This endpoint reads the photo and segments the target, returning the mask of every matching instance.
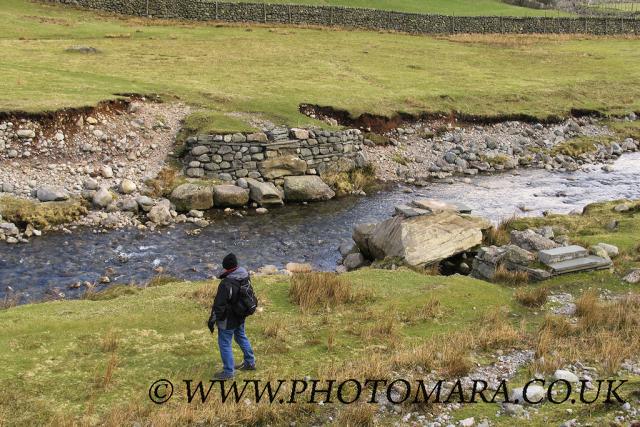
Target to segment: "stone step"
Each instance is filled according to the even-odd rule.
[[[578,245],[573,245],[571,246],[561,247],[544,250],[539,251],[538,255],[539,261],[546,265],[557,263],[564,261],[585,257],[589,255],[588,250]]]
[[[557,262],[557,263],[548,264],[553,274],[560,274],[576,272],[587,270],[592,270],[608,268],[612,265],[611,261],[597,256],[591,255],[585,257]]]

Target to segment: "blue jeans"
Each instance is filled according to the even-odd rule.
[[[233,375],[235,367],[232,348],[232,338],[235,338],[236,343],[238,344],[242,351],[244,356],[244,362],[250,365],[255,365],[255,357],[250,343],[245,333],[245,326],[243,322],[240,326],[234,329],[224,329],[218,328],[218,344],[223,366],[224,374]]]

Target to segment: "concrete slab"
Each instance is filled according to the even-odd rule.
[[[612,265],[611,261],[597,256],[592,255],[586,257],[563,261],[556,263],[549,264],[553,274],[561,274],[581,271],[586,270],[591,270],[608,268]]]
[[[538,255],[539,261],[546,265],[557,263],[564,261],[585,257],[589,255],[588,250],[578,245],[573,245],[571,246],[561,247],[539,251]]]

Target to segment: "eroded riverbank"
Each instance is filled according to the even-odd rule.
[[[640,153],[623,155],[613,166],[613,172],[606,172],[596,166],[574,173],[553,173],[543,170],[524,170],[513,173],[475,177],[472,182],[456,181],[452,184],[436,183],[420,188],[397,187],[363,197],[349,197],[306,205],[290,205],[282,209],[274,209],[267,215],[250,215],[243,218],[217,213],[212,214],[213,224],[194,235],[188,233],[197,227],[192,224],[181,224],[152,232],[124,229],[96,235],[90,228],[77,228],[72,234],[50,233],[25,245],[0,246],[0,296],[6,296],[8,285],[15,292],[23,293],[23,301],[41,299],[47,295],[71,298],[81,296],[86,287],[74,288],[79,282],[99,283],[101,277],[109,275],[110,283],[142,283],[160,274],[187,279],[202,279],[215,276],[220,258],[228,251],[235,251],[253,270],[265,264],[282,265],[291,261],[308,262],[323,270],[334,270],[340,257],[337,247],[344,240],[349,239],[355,223],[378,221],[392,213],[395,206],[419,195],[438,199],[463,202],[472,208],[474,213],[497,222],[513,215],[539,215],[545,211],[564,213],[579,210],[586,204],[602,200],[640,197]]]

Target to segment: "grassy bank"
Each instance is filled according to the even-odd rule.
[[[246,122],[246,113],[262,116],[295,126],[314,122],[297,111],[300,103],[327,105],[347,110],[354,115],[366,112],[388,115],[398,111],[410,112],[455,110],[478,115],[526,114],[541,117],[567,114],[573,107],[618,114],[640,109],[640,88],[635,82],[640,78],[640,58],[635,39],[591,38],[564,36],[491,36],[421,37],[388,33],[251,26],[234,26],[188,23],[180,24],[115,17],[16,0],[6,0],[0,12],[0,49],[8,53],[0,65],[0,110],[38,111],[92,104],[118,93],[160,93],[167,99],[180,99],[214,111],[205,127],[211,130],[239,130]],[[101,51],[95,55],[65,52],[72,45],[89,45]]]
[[[626,284],[620,279],[632,268],[640,268],[640,212],[636,209],[623,213],[612,211],[617,202],[590,206],[585,214],[517,220],[509,225],[518,228],[546,225],[564,227],[571,238],[585,245],[605,241],[621,247],[613,270],[562,276],[543,283],[514,288],[459,276],[428,276],[405,270],[393,271],[366,269],[340,276],[259,277],[254,281],[264,309],[251,318],[247,327],[258,355],[259,371],[239,378],[361,378],[418,377],[432,370],[440,377],[454,378],[468,374],[477,364],[494,363],[496,350],[535,349],[536,359],[518,370],[511,386],[523,383],[536,373],[550,375],[554,370],[578,361],[596,367],[598,378],[624,378],[630,381],[622,395],[634,402],[634,392],[640,391],[640,379],[628,374],[617,374],[623,359],[638,354],[640,309],[637,285]],[[269,423],[281,426],[296,418],[301,424],[327,423],[331,415],[335,425],[359,425],[356,420],[371,422],[378,407],[367,405],[352,407],[305,405],[185,405],[183,389],[171,402],[161,407],[148,402],[147,389],[158,378],[168,378],[177,384],[183,379],[207,380],[220,366],[214,340],[204,325],[216,282],[177,282],[144,288],[115,288],[84,300],[53,302],[15,307],[0,312],[0,364],[0,424],[129,424],[134,421],[171,425],[202,422],[241,424]],[[530,425],[545,425],[573,418],[596,424],[612,420],[619,408],[605,405],[544,405],[531,414]],[[553,292],[568,292],[576,297],[579,309],[575,323],[540,308],[547,298],[542,286]],[[514,418],[495,416],[498,404],[467,405],[453,413],[455,419],[486,417],[497,425],[512,425]],[[598,303],[597,295],[605,290],[622,298]],[[617,219],[619,228],[610,231],[603,224]],[[382,425],[398,419],[382,415]]]

